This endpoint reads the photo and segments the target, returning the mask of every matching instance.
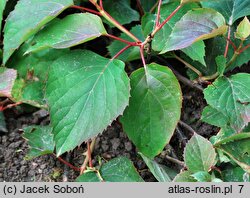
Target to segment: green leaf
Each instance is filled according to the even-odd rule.
[[[168,39],[161,53],[165,53],[169,51],[181,49],[185,48],[191,45],[195,42],[201,40],[212,38],[216,36],[224,34],[227,30],[227,26],[226,26],[224,17],[219,13],[211,9],[205,8],[201,8],[199,9],[191,10],[181,18],[181,20],[176,23],[171,34]]]
[[[41,126],[43,127],[37,126],[30,126],[24,129],[23,139],[24,138],[28,141],[29,149],[28,153],[25,158],[30,160],[36,157],[48,154],[52,154],[54,150],[55,144],[53,140],[52,130],[51,127],[47,126]]]
[[[182,49],[182,53],[183,52],[188,56],[195,61],[197,61],[201,63],[202,65],[206,66],[205,59],[204,60],[205,54],[205,45],[203,41],[198,41],[194,43],[193,44],[186,48]]]
[[[46,102],[44,99],[45,86],[47,82],[49,68],[53,61],[57,59],[58,57],[63,56],[69,51],[67,50],[59,50],[51,49],[23,56],[24,52],[29,48],[29,44],[25,43],[13,56],[13,58],[7,64],[8,67],[12,67],[17,70],[18,76],[14,84],[12,91],[12,100],[16,102],[20,102],[24,103],[41,108],[47,108]]]
[[[193,174],[189,171],[184,171],[180,173],[174,178],[173,182],[196,182],[196,181],[191,175]]]
[[[228,168],[223,171],[222,172],[223,181],[226,182],[244,182],[244,176],[245,172],[242,168],[238,167],[231,167],[233,168]]]
[[[4,64],[6,63],[9,58],[18,47],[25,41],[33,35],[39,31],[39,29],[58,15],[64,10],[73,4],[73,0],[19,0],[15,8],[11,13],[7,19],[4,29],[4,56],[3,60]]]
[[[100,18],[93,14],[86,13],[82,14],[75,14],[69,15],[62,19],[51,23],[36,35],[31,42],[36,43],[25,52],[28,53],[48,48],[54,48],[58,49],[67,48],[89,41],[107,33],[104,27]]]
[[[175,76],[169,68],[153,63],[147,66],[147,72],[142,68],[132,73],[131,78],[131,96],[128,107],[125,111],[123,116],[121,119],[124,129],[128,136],[136,146],[142,154],[150,158],[152,158],[160,153],[165,146],[170,141],[177,123],[180,118],[182,96],[180,86]]]
[[[6,2],[6,0],[0,0],[0,30],[1,28],[3,16],[3,12],[5,8]],[[0,32],[0,34],[1,34],[1,33]]]
[[[100,176],[93,172],[88,172],[83,174],[76,179],[77,182],[95,182],[104,180],[106,182],[143,182],[143,180],[138,173],[130,160],[125,157],[118,157],[120,158],[115,158],[113,159],[101,166],[100,171],[99,169]]]
[[[250,33],[250,23],[247,17],[244,17],[244,18],[240,23],[237,28],[236,32],[235,33],[235,37],[239,39],[244,40],[249,37]]]
[[[241,134],[236,134],[227,138],[215,144],[216,148],[221,150],[226,154],[234,161],[244,170],[249,173],[250,173],[250,146],[249,148],[250,140],[250,133],[239,133]]]
[[[213,84],[207,87],[204,91],[205,98],[208,104],[209,105],[220,113],[224,115],[223,121],[227,117],[227,123],[229,123],[230,127],[234,129],[236,132],[240,132],[249,122],[250,106],[250,86],[249,88],[250,80],[250,74],[243,73],[239,73],[228,78],[226,77],[221,77],[216,80]]]
[[[235,131],[233,129],[224,127],[225,128],[221,128],[221,129],[217,134],[216,136],[212,136],[210,139],[211,143],[214,145],[215,145],[220,142],[226,138],[227,138],[235,134]]]
[[[250,5],[250,0],[214,0],[212,1],[206,1],[202,2],[202,5],[203,7],[212,8],[216,10],[222,14],[225,18],[227,22],[227,24],[231,26],[236,20],[244,16],[250,15],[250,10],[249,3]]]
[[[134,21],[139,21],[140,15],[139,17],[139,13],[135,10],[131,8],[130,4],[130,0],[116,0],[111,3],[110,2],[109,0],[104,0],[103,3],[104,8],[107,13],[108,13],[121,24],[124,25],[124,24],[128,24]],[[113,25],[108,22],[108,24],[112,27],[114,27],[114,25]],[[107,22],[106,20],[103,21]]]
[[[184,159],[185,163],[188,168],[188,170],[194,173],[201,171],[205,171],[208,172],[215,163],[216,155],[215,150],[212,145],[208,140],[197,134],[195,134],[190,140],[186,146],[184,152]]]
[[[203,109],[201,120],[206,123],[220,127],[226,127],[228,124],[228,120],[226,116],[224,116],[224,114],[214,108],[210,106],[208,106]]]
[[[152,49],[156,51],[160,51],[164,48],[165,42],[169,37],[175,25],[183,16],[185,14],[190,10],[194,8],[199,8],[199,5],[195,3],[189,3],[191,4],[187,4],[183,5],[181,9],[172,17],[170,21],[163,26],[161,30],[156,33],[152,41]],[[144,34],[145,37],[151,33],[155,27],[156,13],[154,14],[146,13],[142,18],[142,27]],[[161,10],[160,22],[162,22],[176,9],[179,4],[179,2],[174,2],[162,5]]]
[[[15,81],[17,77],[17,71],[13,69],[9,69],[2,67],[0,67],[0,97],[7,97],[11,98],[12,96],[11,91],[12,93],[13,86]]]
[[[140,58],[140,49],[137,47],[132,47],[128,49],[117,58],[123,61],[130,61],[135,60]],[[108,47],[108,49],[112,57],[113,57],[122,49],[128,45],[119,41],[115,40]],[[140,25],[135,25],[137,26],[132,27],[130,31],[131,33],[141,40],[145,40],[144,36],[143,35],[142,30]],[[123,32],[119,38],[133,42],[134,42],[131,38],[124,33]]]
[[[5,117],[4,116],[3,112],[0,111],[0,132],[4,132],[7,133],[8,131],[6,127]]]
[[[166,171],[166,170],[163,166],[159,164],[155,161],[150,159],[151,158],[148,158],[142,154],[140,154],[142,157],[144,161],[150,170],[151,172],[154,176],[159,182],[171,182],[172,180],[170,176]]]
[[[227,60],[223,55],[219,55],[221,56],[217,56],[215,60],[217,65],[217,70],[220,76],[223,76],[224,72],[226,68]]]
[[[51,121],[53,127],[53,131],[56,144],[57,155],[59,156],[65,152],[73,149],[84,141],[86,141],[102,132],[107,126],[111,124],[114,119],[121,115],[128,104],[130,87],[129,84],[129,79],[124,70],[124,63],[118,60],[112,60],[104,58],[92,52],[76,50],[58,59],[51,65],[47,87],[46,89],[48,102],[50,107]]]
[[[210,174],[208,172],[204,171],[201,171],[197,172],[191,175],[193,177],[195,177],[193,178],[199,182],[211,182],[211,178],[212,179]]]

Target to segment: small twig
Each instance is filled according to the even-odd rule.
[[[75,6],[71,6],[71,8],[74,8],[82,11],[86,11],[97,15],[102,16],[100,12],[87,8],[79,6],[73,5]]]
[[[184,84],[192,88],[194,88],[198,90],[203,92],[204,89],[202,88],[203,87],[194,82],[183,76],[176,70],[174,68],[168,61],[163,58],[159,56],[156,56],[156,58],[160,61],[164,63],[164,65],[168,66],[173,72],[176,76],[178,80],[182,82]]]
[[[197,134],[197,133],[194,129],[184,122],[180,120],[179,123],[179,125],[183,127],[187,130],[193,134],[191,135]]]
[[[224,56],[226,59],[228,52],[229,46],[230,40],[229,42],[231,35],[231,29],[229,25],[228,28],[228,32],[227,41],[225,49]]]
[[[185,147],[188,139],[187,138],[182,132],[178,126],[176,128],[176,135],[177,135],[179,140],[181,144],[181,145]]]
[[[57,157],[56,154],[53,153],[52,155],[58,159],[60,161],[71,168],[72,169],[76,171],[80,171],[80,168],[76,167],[70,163],[66,161],[60,157]]]
[[[113,38],[114,39],[122,42],[132,46],[137,46],[141,45],[136,42],[131,42],[115,36],[114,35],[106,34],[107,35],[103,35],[109,37],[109,38]]]
[[[248,44],[248,45],[244,47],[240,50],[239,49],[239,54],[240,54],[250,47],[250,44]]]
[[[155,26],[158,27],[160,23],[160,11],[162,3],[162,0],[159,0],[158,6],[157,15],[156,19]]]
[[[185,165],[185,163],[184,162],[174,158],[167,155],[166,154],[165,158],[170,161],[181,166],[182,167],[186,166]]]
[[[113,56],[111,60],[113,60],[117,58],[125,51],[129,48],[133,46],[132,45],[128,45],[122,49],[115,55],[114,54],[114,58]]]
[[[237,47],[231,39],[224,36],[224,37],[232,46],[235,52],[237,49]]]
[[[141,4],[141,1],[140,0],[136,0],[137,4],[137,7],[139,11],[141,17],[145,14],[143,8]]]
[[[93,168],[92,160],[91,153],[92,153],[90,145],[90,141],[88,141],[87,144],[87,153],[89,160],[89,167],[92,168]]]
[[[80,170],[80,174],[83,174],[86,169],[87,165],[88,164],[90,159],[89,156],[91,156],[92,151],[93,152],[96,139],[97,138],[93,138],[92,142],[91,143],[89,149],[90,147],[90,155],[89,153],[87,154],[86,155],[85,159],[82,166],[81,166]]]
[[[185,61],[181,58],[177,56],[177,55],[173,53],[174,58],[175,58],[181,62],[187,67],[193,71],[194,72],[200,77],[202,76],[202,73],[193,66]]]

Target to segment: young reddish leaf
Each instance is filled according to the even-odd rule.
[[[0,97],[7,97],[11,98],[12,96],[12,89],[15,81],[17,77],[17,71],[13,69],[7,69],[3,67],[1,67],[0,70]]]
[[[205,171],[208,172],[215,163],[216,155],[215,150],[212,145],[208,140],[201,136],[197,134],[195,134],[189,141],[185,148],[184,153],[184,160],[188,170],[194,173],[201,171]]]
[[[201,40],[212,38],[216,36],[224,34],[227,30],[227,28],[224,17],[219,13],[211,9],[205,8],[201,8],[199,9],[191,10],[181,18],[181,20],[176,23],[171,34],[168,39],[161,53],[165,53],[169,51],[181,49],[185,48],[191,45],[195,42]]]
[[[58,49],[67,48],[89,41],[107,33],[105,29],[99,16],[92,14],[86,13],[81,14],[75,14],[69,15],[62,19],[50,24],[37,34],[32,41],[32,43],[36,43],[25,52],[28,53],[48,48],[54,48]]]
[[[4,65],[9,58],[18,47],[25,41],[33,35],[38,32],[40,28],[53,19],[58,15],[64,10],[73,4],[73,0],[19,0],[13,12],[12,11],[7,19],[4,29],[4,50],[3,59]]]
[[[244,17],[244,18],[240,23],[237,28],[236,32],[235,33],[235,37],[244,41],[244,40],[248,38],[250,34],[250,23],[247,17]]]
[[[147,157],[152,158],[160,153],[171,138],[175,129],[176,125],[180,118],[182,98],[182,95],[179,83],[175,76],[169,68],[153,63],[147,66],[147,73],[143,68],[139,69],[132,73],[131,78],[131,98],[129,102],[129,105],[125,111],[123,116],[121,119],[124,129],[128,136],[136,146],[141,153]]]
[[[232,129],[233,129],[237,132],[241,132],[241,130],[249,123],[248,119],[243,119],[249,114],[250,110],[250,86],[249,88],[250,80],[250,74],[244,73],[240,73],[229,77],[231,78],[225,77],[221,77],[217,79],[214,83],[206,88],[204,92],[205,98],[208,104],[213,108],[222,114],[223,114]]]
[[[99,182],[103,180],[106,182],[143,182],[143,180],[138,173],[135,168],[133,164],[128,158],[124,157],[119,157],[113,159],[106,163],[102,165],[99,171],[100,175],[100,176],[93,172],[87,172],[83,174],[76,179],[77,182]]]
[[[129,92],[130,88],[129,83],[129,79],[124,69],[124,62],[117,60],[111,60],[100,56],[92,52],[76,50],[71,52],[55,61],[51,66],[46,91],[50,110],[51,122],[58,156],[65,152],[73,149],[85,141],[97,135],[105,130],[107,126],[111,124],[113,120],[122,114],[129,101]]]

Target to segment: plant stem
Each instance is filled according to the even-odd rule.
[[[226,46],[224,54],[225,59],[226,58],[228,53],[229,45],[230,42],[229,42],[231,35],[231,28],[232,27],[228,26],[228,33]]]
[[[105,35],[103,35],[109,37],[122,42],[132,46],[139,46],[139,44],[135,42],[131,42],[120,38],[113,35],[107,34]]]
[[[22,104],[22,102],[16,102],[18,103],[10,104],[4,107],[2,106],[0,106],[0,112],[5,110],[9,108],[15,107]]]
[[[136,0],[137,4],[137,9],[138,7],[139,11],[141,17],[145,14],[143,8],[141,4],[141,1],[140,0]]]
[[[219,74],[217,71],[215,74],[208,76],[203,76],[199,78],[201,81],[207,81],[216,79],[219,75]]]
[[[158,7],[157,15],[156,19],[155,26],[158,27],[160,23],[160,11],[162,3],[162,0],[159,0]]]
[[[87,8],[79,6],[73,5],[75,6],[71,6],[71,8],[73,8],[78,9],[82,11],[86,11],[97,15],[101,16],[101,13],[97,11]]]
[[[116,59],[118,57],[125,51],[129,48],[133,46],[132,45],[128,45],[122,49],[113,57],[112,56],[112,60]]]
[[[146,62],[144,56],[144,45],[141,45],[140,48],[140,52],[141,58],[143,65],[143,66],[145,70],[146,75],[147,73],[147,69]]]
[[[91,143],[87,152],[85,159],[82,166],[81,166],[80,170],[80,174],[83,174],[86,169],[88,163],[91,158],[91,154],[93,151],[96,139],[97,138],[93,138],[92,142]],[[90,150],[90,153],[87,153],[89,152]],[[90,159],[89,157],[90,155]]]
[[[60,161],[71,168],[76,171],[80,171],[80,168],[76,167],[63,159],[61,157],[57,157],[55,153],[53,153],[53,157],[54,156]]]
[[[166,154],[165,158],[170,161],[183,167],[185,166],[185,163],[184,162],[174,158],[167,155]]]
[[[182,3],[181,5],[180,5],[166,18],[162,23],[157,26],[151,34],[151,35],[153,38],[155,34],[169,21],[178,11],[183,5]]]
[[[180,120],[179,123],[179,125],[183,127],[188,130],[188,131],[192,133],[192,135],[197,134],[197,133],[194,129],[184,122]]]
[[[181,62],[186,66],[193,71],[200,77],[202,76],[202,73],[193,66],[182,59],[175,54],[173,54],[175,58]]]
[[[239,52],[240,54],[250,47],[250,44],[248,44],[248,45],[242,48]]]
[[[237,50],[237,46],[234,44],[232,40],[227,38],[228,37],[224,37],[233,47],[235,52]]]
[[[150,8],[150,13],[152,13],[157,7],[158,3],[157,1],[151,9]]]

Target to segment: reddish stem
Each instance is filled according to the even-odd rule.
[[[229,46],[230,40],[229,42],[231,35],[231,29],[229,25],[228,30],[227,41],[225,49],[224,56],[226,59],[228,52]]]
[[[97,11],[87,8],[79,6],[73,5],[75,6],[71,6],[71,8],[73,8],[78,9],[82,11],[86,11],[97,15],[102,16],[101,13],[100,13]]]
[[[144,45],[141,45],[140,48],[140,53],[143,65],[146,70],[146,62],[144,56]]]
[[[104,1],[100,0],[100,4],[99,2],[100,6],[100,7],[103,11],[104,10],[103,6],[103,2]]]
[[[0,112],[6,110],[6,109],[14,107],[19,105],[23,103],[21,102],[16,102],[18,103],[10,104],[4,107],[2,106],[0,106]]]
[[[248,45],[242,48],[239,52],[239,54],[240,54],[250,47],[250,44],[248,44]]]
[[[89,160],[89,167],[93,168],[92,160],[91,153],[90,141],[88,141],[87,144],[87,152]]]
[[[139,46],[140,44],[136,42],[131,42],[120,38],[113,35],[107,34],[105,35],[103,35],[109,37],[122,42],[132,46]]]
[[[235,52],[237,50],[237,46],[234,44],[232,40],[227,38],[227,37],[224,38],[231,44],[234,49]]]
[[[158,7],[157,15],[156,20],[156,27],[158,27],[160,23],[160,11],[162,3],[162,0],[159,0]]]
[[[80,168],[76,167],[63,159],[60,157],[58,157],[54,154],[53,154],[56,158],[64,164],[68,166],[72,169],[76,171],[80,172]]]
[[[179,5],[165,20],[160,24],[159,25],[154,32],[153,36],[156,32],[157,32],[171,19],[178,11],[183,5],[183,4]]]
[[[121,54],[129,48],[133,46],[131,45],[127,45],[127,46],[120,50],[112,59],[113,60],[120,56]]]

